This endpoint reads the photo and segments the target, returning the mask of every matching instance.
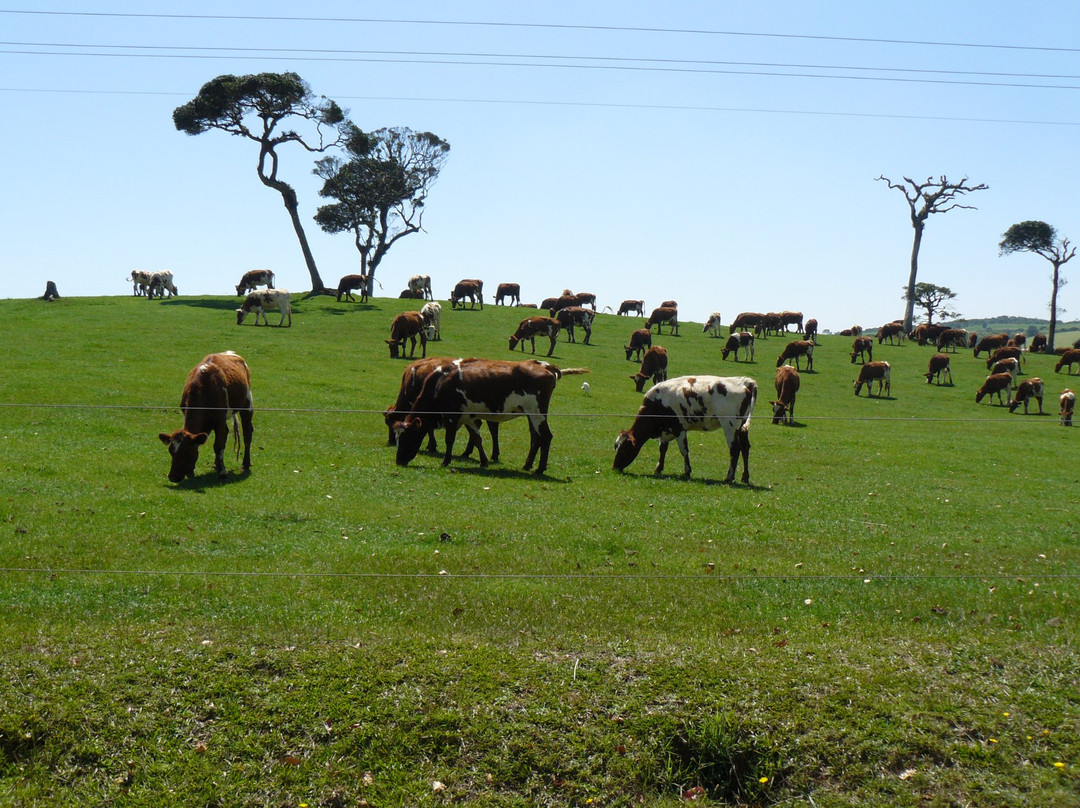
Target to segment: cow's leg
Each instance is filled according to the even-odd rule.
[[[529,420],[531,442],[530,451],[524,469],[529,470],[539,447],[540,458],[535,473],[539,475],[545,472],[548,464],[549,450],[553,435],[548,424],[546,413],[538,416],[531,416]],[[533,424],[536,417],[537,423]]]
[[[215,470],[220,478],[224,478],[227,474],[224,461],[224,454],[227,447],[229,430],[226,413],[222,412],[213,427],[214,435]]]
[[[442,466],[449,466],[452,459],[452,450],[457,430],[459,425],[456,421],[447,424],[445,430],[445,441],[444,456]]]
[[[484,467],[488,465],[489,460],[483,446],[482,437],[479,431],[478,424],[468,423],[463,424],[469,436],[469,443],[462,457],[468,456],[472,449],[476,448],[478,452],[480,465]]]
[[[658,463],[654,471],[656,477],[662,475],[669,443],[672,438],[660,438],[659,443],[659,454]]]
[[[590,343],[591,333],[591,327],[587,324],[583,324],[583,328],[585,329],[585,337],[584,344],[588,345]]]
[[[684,460],[684,466],[683,479],[690,479],[691,475],[691,466],[689,457],[687,433],[683,430],[676,438],[677,443]]]
[[[743,465],[743,469],[742,482],[747,485],[750,485],[750,477],[748,465],[748,461],[750,449],[750,444],[747,430],[741,429],[736,432],[739,445],[739,451],[742,457]],[[734,469],[732,469],[732,474],[734,473]]]
[[[547,357],[551,357],[555,349],[557,340],[557,335],[549,335],[550,345]]]
[[[427,430],[427,435],[428,439],[426,451],[430,454],[438,454],[437,441],[435,434],[437,426],[433,426]]]
[[[491,462],[498,462],[500,452],[499,443],[499,423],[495,421],[488,421],[488,427],[492,442]]]
[[[252,418],[253,414],[251,410],[244,410],[239,413],[244,445],[243,470],[246,471],[250,470],[251,464],[250,450],[253,437],[253,427]]]

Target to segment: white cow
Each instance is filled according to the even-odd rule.
[[[155,272],[151,274],[148,286],[146,293],[148,298],[153,299],[155,296],[164,298],[166,290],[170,297],[177,295],[178,291],[174,281],[174,277],[172,272],[167,270]]]
[[[714,337],[719,337],[721,329],[721,316],[720,312],[713,312],[709,317],[703,327],[703,332],[709,332]]]
[[[420,311],[424,324],[428,340],[441,340],[441,304],[435,301],[429,301],[424,305]]]
[[[262,317],[264,324],[268,325],[268,321],[265,313],[265,309],[280,310],[281,316],[279,327],[283,325],[287,316],[289,325],[291,328],[291,300],[289,291],[282,289],[268,289],[249,292],[240,308],[236,309],[238,326],[242,323],[248,313],[255,311],[255,325],[259,326],[259,318]]]
[[[133,282],[133,295],[138,296],[145,295],[149,287],[152,273],[146,270],[136,270],[131,271],[130,277],[126,280]]]
[[[252,290],[256,289],[259,285],[263,285],[268,289],[274,287],[275,281],[275,276],[272,270],[266,269],[258,269],[245,272],[236,288],[237,295],[241,296]]]
[[[422,292],[424,300],[433,300],[433,295],[431,289],[431,280],[429,275],[418,275],[410,276],[408,283],[408,289],[413,292]]]

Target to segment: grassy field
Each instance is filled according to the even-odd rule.
[[[709,804],[840,806],[1073,806],[1080,802],[1078,431],[1059,427],[1053,357],[1028,355],[1024,372],[1047,380],[1045,416],[973,401],[987,368],[967,350],[953,357],[955,386],[925,384],[930,347],[875,345],[875,358],[892,362],[892,397],[853,396],[849,338],[823,336],[801,384],[794,427],[772,426],[768,404],[781,337],[758,341],[755,363],[721,362],[720,343],[686,322],[680,336],[653,337],[670,353],[672,374],[750,375],[762,388],[750,436],[752,485],[723,485],[728,456],[719,432],[691,436],[694,479],[684,481],[676,448],[661,479],[652,475],[658,448],[650,443],[624,475],[612,471],[613,440],[641,403],[621,347],[640,320],[598,314],[592,345],[559,343],[552,362],[590,372],[562,379],[553,400],[551,462],[543,477],[521,471],[529,441],[523,420],[502,426],[502,461],[488,468],[424,454],[397,468],[380,413],[394,399],[404,362],[391,360],[383,340],[402,301],[297,300],[292,329],[235,325],[236,298],[0,300],[0,332],[7,360],[0,378],[0,604],[0,805],[389,806],[393,805],[582,806]],[[256,403],[253,469],[244,476],[229,444],[229,477],[219,483],[204,447],[196,479],[172,486],[159,433],[180,427],[179,397],[186,374],[205,354],[227,348],[248,359]],[[444,303],[442,340],[429,353],[510,358],[506,339],[526,311],[500,308],[454,312]]]

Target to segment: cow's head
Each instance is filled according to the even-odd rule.
[[[645,384],[649,377],[647,374],[638,373],[630,376],[630,380],[634,380],[637,392],[643,392]]]
[[[787,406],[781,401],[771,401],[770,403],[773,408],[773,424],[780,424],[786,422]]]
[[[511,335],[509,338],[509,350],[514,351],[520,341],[520,338],[516,335]]]
[[[397,340],[389,340],[385,340],[389,347],[390,358],[395,359],[399,357],[399,346],[403,346],[403,341]],[[402,350],[402,356],[404,356],[404,352]]]
[[[615,448],[616,452],[613,467],[617,471],[622,471],[635,459],[639,452],[641,447],[630,432],[624,430],[619,433],[615,440]]]
[[[245,309],[241,307],[241,308],[236,309],[237,320],[237,324],[241,325],[245,317],[246,313]]]
[[[172,462],[168,477],[171,482],[176,483],[182,482],[186,477],[194,476],[195,468],[198,457],[199,446],[203,445],[208,438],[208,433],[202,433],[194,434],[182,429],[171,434],[167,433],[159,433],[160,440],[167,446],[172,457]]]
[[[396,463],[400,466],[405,466],[418,454],[424,435],[424,426],[421,418],[411,415],[406,417],[404,421],[398,421],[392,426],[396,439],[397,448],[396,457]]]

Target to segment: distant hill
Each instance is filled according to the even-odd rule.
[[[989,318],[958,319],[947,323],[950,327],[963,328],[981,334],[987,334],[1004,332],[1012,334],[1017,333],[1025,333],[1032,336],[1038,333],[1046,334],[1048,329],[1048,320],[1021,316],[1002,315]],[[1080,319],[1071,321],[1058,321],[1056,326],[1055,343],[1059,346],[1068,345],[1080,337]]]

